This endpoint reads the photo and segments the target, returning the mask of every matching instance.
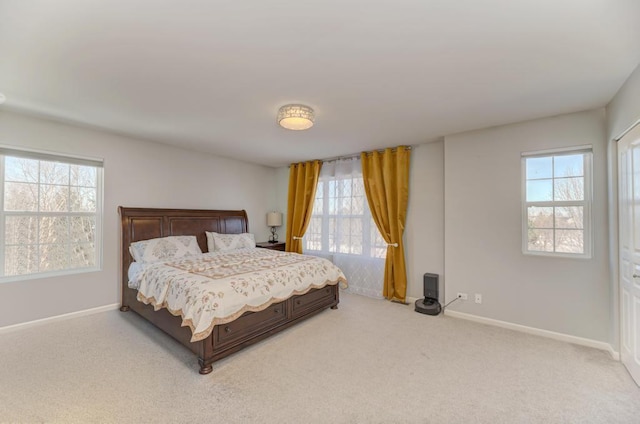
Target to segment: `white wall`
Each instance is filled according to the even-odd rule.
[[[434,142],[415,146],[412,151],[410,177],[410,193],[405,232],[405,250],[406,254],[408,283],[407,292],[408,297],[419,298],[423,297],[423,273],[434,273],[440,275],[440,297],[441,301],[451,293],[444,276],[444,139]]]
[[[289,168],[290,167],[281,167],[276,170],[276,211],[283,212],[283,225],[277,231],[279,241],[286,241],[287,210],[288,198]]]
[[[475,131],[445,137],[445,270],[449,299],[457,292],[469,292],[470,301],[451,304],[451,309],[480,316],[606,342],[610,340],[607,204],[607,158],[605,136],[605,119],[603,110],[595,110]],[[521,248],[521,152],[581,145],[593,144],[594,195],[593,216],[594,250],[592,259],[568,259],[523,255]],[[483,294],[483,303],[479,305],[470,300],[475,292]]]
[[[606,109],[607,117],[607,139],[612,139],[620,134],[640,118],[640,64],[629,77],[608,105]]]
[[[619,343],[619,321],[618,264],[618,211],[617,204],[618,200],[617,191],[617,146],[614,139],[640,119],[640,64],[623,85],[606,108],[609,173],[608,178],[609,201],[610,257],[610,269],[612,285],[610,289],[611,303],[610,309],[611,325],[610,331],[611,335],[611,344],[618,349]]]
[[[103,270],[98,272],[14,282],[0,283],[0,327],[119,302],[118,259],[120,250],[118,238],[120,230],[117,206],[222,209],[247,209],[250,231],[255,233],[258,240],[267,240],[269,232],[266,226],[266,212],[276,207],[275,169],[154,143],[132,139],[86,128],[82,128],[0,110],[0,144],[40,149],[66,154],[104,158],[104,215]]]

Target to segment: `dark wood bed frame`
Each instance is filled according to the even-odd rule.
[[[215,326],[212,332],[206,339],[196,342],[190,342],[192,334],[190,328],[181,326],[182,318],[173,315],[165,309],[155,311],[151,305],[146,305],[136,299],[137,291],[128,287],[128,269],[132,259],[128,249],[131,242],[166,236],[195,235],[202,252],[208,252],[205,231],[232,234],[248,232],[248,223],[246,211],[130,208],[119,207],[122,228],[121,241],[121,255],[122,269],[121,278],[122,296],[121,311],[134,311],[177,340],[197,355],[200,366],[200,375],[212,372],[212,363],[282,330],[327,308],[336,309],[339,302],[339,293],[337,284],[318,289],[313,289],[304,295],[294,296],[284,301],[272,305],[260,312],[248,312],[230,323]]]

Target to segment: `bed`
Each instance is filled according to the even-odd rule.
[[[339,284],[345,282],[342,272],[337,278],[335,273],[321,284],[315,284],[302,291],[294,290],[285,299],[274,294],[267,303],[264,299],[259,300],[257,305],[250,305],[231,314],[213,319],[210,325],[204,324],[203,328],[197,328],[198,324],[177,307],[171,307],[171,303],[156,301],[139,294],[137,288],[130,288],[130,266],[134,261],[129,249],[132,243],[172,236],[194,236],[201,251],[208,253],[206,231],[222,234],[237,234],[248,233],[248,219],[245,211],[134,208],[120,207],[121,225],[121,280],[122,300],[120,310],[124,312],[132,310],[174,338],[197,355],[201,374],[207,374],[213,371],[212,363],[283,330],[328,308],[336,309],[339,302]],[[236,253],[236,257],[250,256],[250,263],[273,261],[274,265],[264,266],[272,270],[282,265],[276,263],[304,261],[304,256],[262,249],[245,249],[248,251]],[[193,268],[202,268],[202,263],[211,264],[216,252],[210,252],[195,260],[185,260],[154,266],[163,268],[165,272],[193,272]],[[259,275],[251,270],[244,275]],[[207,272],[200,272],[199,278],[203,279]],[[311,264],[311,260],[305,260],[306,265]],[[209,275],[205,278],[216,278]]]

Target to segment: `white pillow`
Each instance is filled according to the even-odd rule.
[[[221,234],[213,232],[206,232],[207,242],[209,252],[220,251],[226,251],[244,248],[256,248],[255,238],[252,233],[232,234]]]
[[[129,250],[132,256],[136,262],[153,262],[163,260],[168,260],[175,259],[190,255],[199,254],[203,254],[197,242],[196,236],[169,236],[165,237],[152,239],[131,243]]]

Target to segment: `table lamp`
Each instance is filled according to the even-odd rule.
[[[271,243],[278,243],[278,236],[276,232],[276,227],[282,226],[282,213],[273,211],[267,213],[267,226],[271,227],[271,235],[269,241]]]

